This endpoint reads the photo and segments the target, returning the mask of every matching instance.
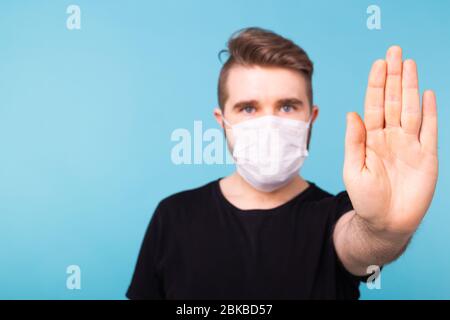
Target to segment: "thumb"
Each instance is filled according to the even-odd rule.
[[[345,140],[345,153],[344,168],[344,172],[348,173],[355,172],[360,172],[365,164],[365,154],[366,132],[365,127],[359,115],[355,112],[351,112],[347,114],[347,126]]]

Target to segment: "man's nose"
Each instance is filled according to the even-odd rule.
[[[275,113],[275,109],[272,107],[266,107],[264,108],[263,109],[263,116],[272,115],[272,116],[276,115]]]

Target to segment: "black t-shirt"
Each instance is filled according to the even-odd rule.
[[[273,209],[240,210],[224,198],[217,179],[201,187],[172,195],[159,203],[152,217],[143,241],[131,283],[126,294],[129,299],[359,299],[359,284],[362,278],[354,276],[345,269],[337,257],[332,238],[332,231],[339,217],[353,208],[345,190],[334,197],[311,182],[309,187],[289,201]]]

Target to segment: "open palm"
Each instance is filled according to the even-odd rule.
[[[356,213],[378,229],[401,233],[412,233],[416,229],[430,205],[435,189],[438,171],[437,146],[437,121],[435,97],[433,91],[426,91],[423,96],[421,109],[416,65],[413,60],[402,61],[402,51],[400,47],[394,46],[387,51],[386,60],[378,60],[374,63],[370,72],[365,104],[364,121],[355,113],[348,113],[345,149],[344,182]]]

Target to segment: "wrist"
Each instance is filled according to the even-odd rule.
[[[383,242],[407,243],[414,233],[415,230],[401,230],[401,231],[391,227],[388,223],[386,223],[379,221],[372,221],[361,216],[355,211],[354,219],[357,224],[367,233],[373,238],[383,240]]]

